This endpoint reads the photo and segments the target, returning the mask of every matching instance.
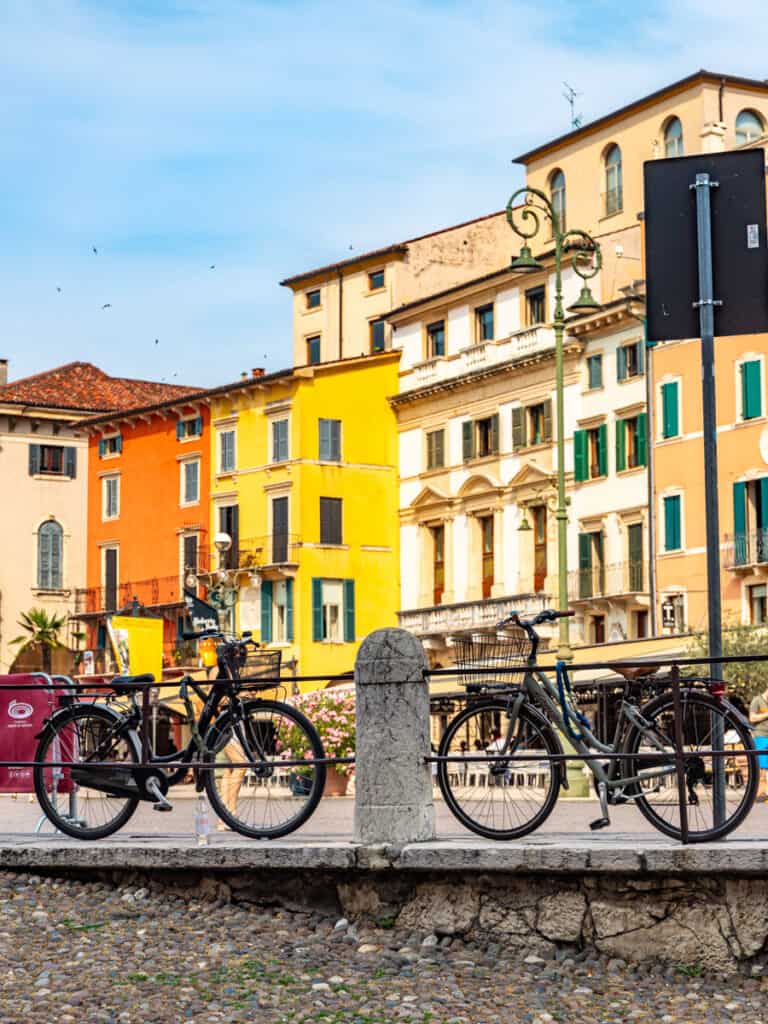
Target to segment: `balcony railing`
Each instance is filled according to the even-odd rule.
[[[509,337],[510,351],[507,358],[515,358],[538,353],[555,347],[555,341],[554,328],[543,324],[536,324],[513,332]]]
[[[587,600],[603,597],[620,597],[645,592],[645,564],[642,560],[633,562],[618,563],[575,570],[569,573],[569,597],[570,601]]]
[[[146,608],[159,608],[183,604],[183,578],[178,574],[173,576],[152,578],[143,580],[122,582],[112,586],[101,586],[77,589],[75,593],[75,615],[92,615],[119,612],[131,608],[134,600],[140,605]]]
[[[726,568],[740,568],[768,563],[768,529],[759,530],[731,535],[725,535],[725,543],[724,564]]]
[[[527,593],[499,598],[433,606],[397,612],[400,627],[421,636],[448,634],[475,629],[490,628],[513,611],[518,611],[525,615],[532,615],[552,606],[551,595]]]

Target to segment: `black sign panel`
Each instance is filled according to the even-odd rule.
[[[723,303],[714,307],[715,336],[768,332],[768,248],[766,244],[766,207],[765,152],[760,149],[648,161],[644,164],[646,252],[647,336],[650,341],[693,338],[700,335],[698,308],[693,305],[699,298],[696,193],[691,187],[698,173],[707,173],[719,186],[710,190],[711,209],[714,298]]]
[[[184,592],[184,599],[194,632],[201,632],[209,629],[218,630],[220,626],[216,609],[196,596],[196,594],[185,587]]]

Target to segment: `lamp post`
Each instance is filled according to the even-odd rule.
[[[558,599],[560,610],[566,610],[568,603],[567,574],[567,511],[565,487],[564,382],[563,340],[565,316],[562,293],[562,261],[567,251],[573,249],[571,265],[583,282],[579,298],[568,310],[575,313],[592,311],[600,308],[586,282],[599,272],[602,260],[599,245],[587,232],[579,229],[564,230],[561,216],[555,209],[549,197],[541,190],[527,186],[514,192],[506,207],[507,220],[513,232],[523,239],[519,257],[512,260],[511,269],[525,274],[545,269],[543,264],[533,256],[528,241],[537,235],[544,219],[551,223],[554,246],[555,285],[554,316],[556,376],[557,461],[557,498],[556,511],[558,542]],[[569,634],[569,618],[561,618],[559,622],[559,638],[558,657],[567,660],[572,658]],[[515,201],[521,198],[523,202],[515,207]]]

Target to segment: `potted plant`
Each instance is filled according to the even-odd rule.
[[[291,701],[304,713],[316,729],[321,739],[326,757],[353,757],[355,752],[356,716],[354,693],[344,690],[331,688],[298,696]],[[349,778],[354,769],[354,764],[327,765],[326,785],[324,795],[346,795]],[[295,756],[304,756],[304,751],[294,751]],[[301,768],[294,773],[300,777]],[[297,786],[300,781],[297,777]]]

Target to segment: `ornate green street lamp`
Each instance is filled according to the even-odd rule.
[[[556,511],[558,539],[558,593],[559,609],[568,608],[567,525],[567,510],[565,488],[564,403],[564,370],[563,339],[565,315],[562,296],[562,257],[572,252],[571,266],[584,283],[578,300],[569,308],[569,312],[582,313],[597,310],[601,306],[594,299],[586,282],[600,271],[602,260],[599,245],[587,232],[579,229],[561,230],[558,216],[549,197],[539,189],[524,186],[511,196],[506,208],[507,220],[512,230],[523,239],[520,255],[511,261],[511,270],[527,273],[543,270],[545,266],[533,256],[528,240],[537,236],[543,220],[550,220],[554,245],[555,285],[554,317],[556,376],[557,461],[557,499]],[[558,657],[570,660],[572,656],[569,637],[569,618],[559,619],[559,640]],[[515,202],[522,197],[523,201],[516,207]]]

